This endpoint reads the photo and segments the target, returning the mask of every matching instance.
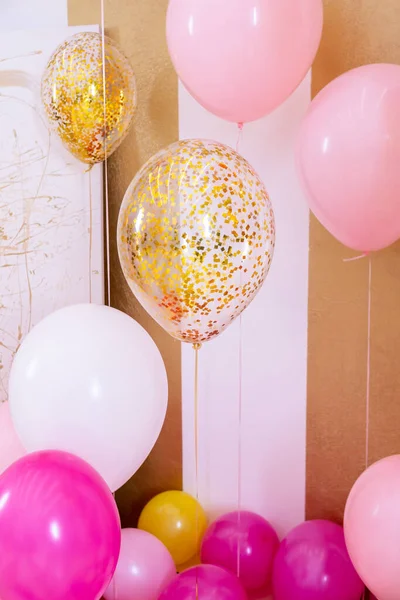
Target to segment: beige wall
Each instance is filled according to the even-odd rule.
[[[368,267],[368,259],[345,263],[342,259],[354,255],[333,239],[316,221],[312,218],[310,239],[308,402],[307,457],[307,512],[309,517],[328,517],[340,519],[349,489],[365,465]],[[400,348],[400,321],[397,300],[400,296],[400,244],[372,257],[371,370],[370,429],[369,452],[370,462],[389,454],[400,452],[400,373],[398,355]],[[377,62],[389,62],[400,63],[400,2],[396,0],[325,0],[325,23],[322,43],[313,71],[313,86],[315,94],[330,81],[345,71],[360,65]]]

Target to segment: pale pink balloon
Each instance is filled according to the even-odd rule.
[[[364,252],[376,251],[388,246],[400,238],[400,65],[377,64],[362,67],[348,72],[330,83],[313,101],[302,125],[298,142],[297,161],[300,175],[312,211],[319,220],[340,242],[353,249]]]
[[[178,75],[193,97],[209,111],[226,120],[238,123],[246,123],[265,116],[285,101],[301,82],[309,69],[314,59],[321,39],[323,18],[322,0],[170,0],[167,16],[167,38],[170,54]]]
[[[168,398],[168,385],[166,371],[160,352],[149,334],[131,317],[111,307],[92,304],[81,304],[64,307],[49,315],[37,324],[24,339],[14,359],[9,380],[9,400],[13,423],[22,442],[29,452],[50,448],[71,452],[90,463],[106,481],[112,491],[117,490],[134,474],[148,456],[160,433],[166,413]]]
[[[400,479],[400,455],[394,455],[375,463],[362,474],[353,487],[347,501],[344,520],[344,528],[346,543],[351,559],[358,573],[371,592],[380,600],[398,600],[400,596]]]
[[[121,550],[117,567],[110,585],[104,595],[105,600],[158,600],[161,593],[176,575],[175,563],[166,547],[154,536],[144,531],[136,529],[122,529]]]
[[[11,419],[8,402],[0,403],[0,474],[6,470],[11,464],[26,454],[26,452],[19,439],[16,433]]]

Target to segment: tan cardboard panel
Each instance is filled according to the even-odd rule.
[[[165,16],[168,0],[105,0],[105,19],[106,33],[118,42],[131,63],[136,74],[138,87],[138,111],[132,131],[115,155],[110,158],[108,166],[108,183],[110,215],[111,261],[111,302],[113,306],[130,314],[141,323],[155,340],[162,353],[167,368],[169,381],[169,409],[164,429],[156,446],[146,463],[125,487],[116,494],[124,525],[134,524],[138,512],[151,496],[166,489],[182,489],[181,411],[181,360],[180,345],[162,331],[137,303],[125,282],[119,263],[116,244],[116,226],[120,204],[126,189],[139,168],[160,149],[178,139],[178,115],[177,80],[168,55],[165,38]],[[69,24],[76,25],[100,22],[100,0],[69,0]]]
[[[308,404],[307,457],[307,514],[309,518],[324,517],[341,520],[348,491],[365,466],[366,454],[366,406],[368,259],[344,264],[343,258],[355,255],[337,242],[312,218],[310,238]],[[400,344],[400,321],[398,317],[400,300],[400,249],[398,245],[372,257],[371,367],[369,447],[369,462],[400,450],[400,379],[398,355]],[[324,33],[319,53],[313,69],[313,90],[315,94],[334,78],[352,68],[374,62],[400,62],[400,3],[396,0],[326,0]]]

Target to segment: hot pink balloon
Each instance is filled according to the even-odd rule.
[[[285,101],[302,81],[313,62],[321,39],[323,18],[322,0],[170,0],[167,16],[167,40],[171,57],[179,77],[192,96],[210,112],[229,121],[240,123],[250,122],[268,114]]]
[[[211,564],[222,567],[236,575],[239,558],[240,564],[240,579],[244,587],[248,590],[255,590],[266,589],[271,580],[273,561],[279,546],[278,536],[272,526],[262,517],[252,512],[246,511],[227,513],[218,519],[208,528],[202,542],[201,551],[201,559],[203,563]]]
[[[329,521],[317,520],[303,523],[292,530],[282,542],[274,563],[273,580],[273,586],[274,600],[360,600],[364,587],[352,564],[347,551],[342,527]]]
[[[344,521],[344,528],[347,547],[351,558],[359,574],[367,586],[379,600],[398,600],[400,596],[400,543],[400,455],[395,455],[384,459],[374,464],[363,473],[352,488],[346,505]]]
[[[177,576],[169,585],[160,596],[159,600],[211,600],[248,600],[246,593],[239,580],[233,575],[222,568],[211,565],[203,565],[186,570]]]
[[[26,454],[26,452],[21,443],[16,433],[11,419],[8,402],[0,403],[0,474],[14,462]]]
[[[82,460],[72,455],[57,451],[43,451],[25,456],[8,468],[0,477],[0,597],[5,600],[99,600],[113,576],[118,559],[121,537],[119,516],[115,502],[107,485],[94,469]]]
[[[161,593],[176,575],[176,567],[171,555],[165,546],[154,536],[144,531],[136,529],[123,529],[122,534],[120,555],[117,567],[112,580],[104,596],[105,600],[158,600]]]
[[[362,67],[352,70],[333,81],[314,99],[302,125],[298,143],[297,160],[300,176],[312,211],[319,220],[340,242],[353,249],[364,252],[379,250],[390,245],[400,237],[400,65],[377,64]]]

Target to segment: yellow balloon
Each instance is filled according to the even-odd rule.
[[[149,532],[159,539],[169,550],[177,566],[189,561],[198,553],[207,525],[206,515],[199,503],[190,495],[181,491],[169,491],[160,494],[153,498],[145,507],[140,516],[138,525],[139,529]]]
[[[84,163],[93,164],[103,161],[112,154],[126,136],[133,119],[137,102],[135,78],[133,71],[128,61],[111,39],[106,37],[104,47],[105,80],[104,81],[102,36],[98,33],[86,32],[74,35],[59,46],[50,59],[42,79],[42,99],[47,117],[51,127],[71,153]]]
[[[126,192],[120,211],[117,236],[120,261],[125,276],[133,292],[150,315],[171,335],[181,341],[198,344],[216,337],[249,305],[261,287],[268,273],[273,255],[275,236],[274,213],[264,185],[249,163],[232,149],[219,143],[201,140],[187,140],[173,144],[152,158],[139,172]]]

